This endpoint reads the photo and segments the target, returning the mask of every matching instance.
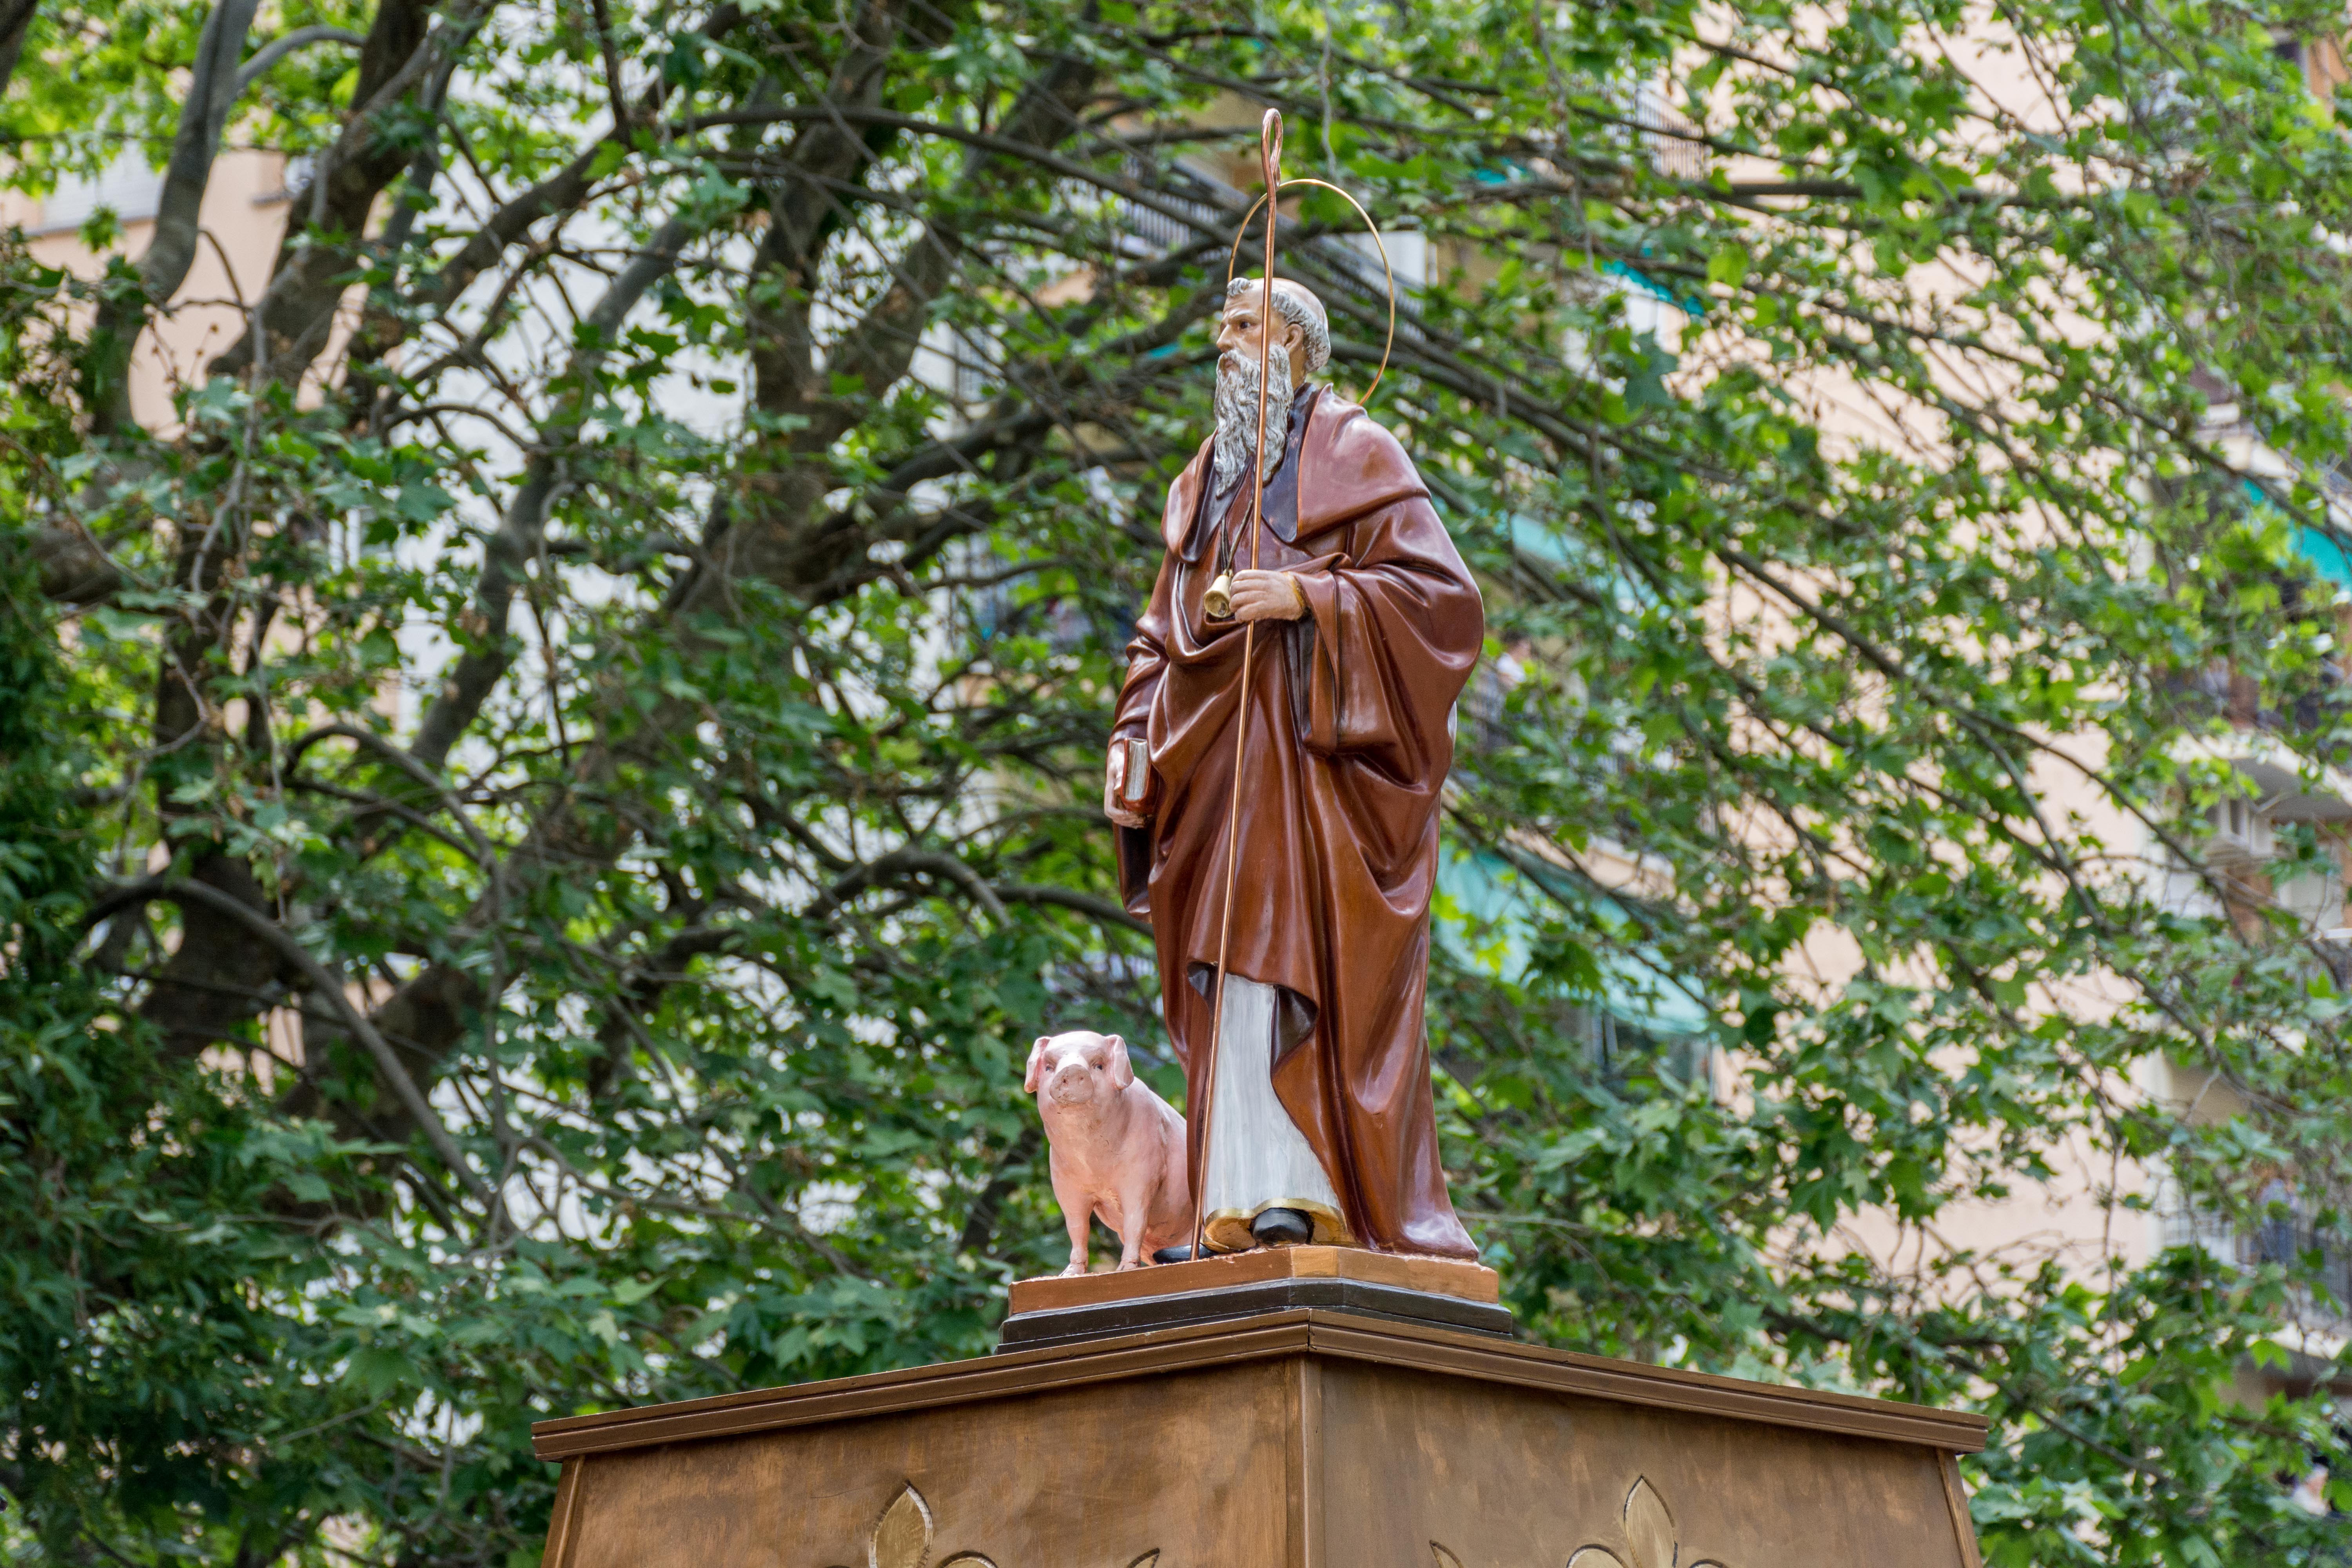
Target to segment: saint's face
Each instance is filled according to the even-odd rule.
[[[1215,345],[1220,354],[1240,349],[1254,356],[1260,352],[1262,329],[1267,314],[1263,309],[1264,289],[1260,283],[1224,302]],[[1304,333],[1294,324],[1277,313],[1273,316],[1276,342],[1291,357],[1294,383],[1302,375]]]

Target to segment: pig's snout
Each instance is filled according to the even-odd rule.
[[[1048,1095],[1057,1105],[1076,1105],[1089,1102],[1097,1098],[1096,1075],[1082,1062],[1068,1062],[1055,1068],[1046,1086]]]

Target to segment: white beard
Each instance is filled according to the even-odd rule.
[[[1258,442],[1258,363],[1256,353],[1237,348],[1220,356],[1214,395],[1214,430],[1212,479],[1213,499],[1222,503],[1248,470],[1250,455]],[[1269,346],[1266,374],[1275,390],[1265,403],[1264,477],[1268,477],[1279,462],[1287,437],[1291,405],[1289,355],[1282,345]]]

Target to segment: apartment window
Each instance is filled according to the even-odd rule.
[[[1161,170],[1141,157],[1130,156],[1124,166],[1127,177],[1152,193],[1154,205],[1147,206],[1121,195],[1113,197],[1114,221],[1124,236],[1123,251],[1135,256],[1153,255],[1192,247],[1223,231],[1231,220],[1222,209],[1201,197],[1214,193],[1215,185],[1180,161],[1173,169]],[[1081,198],[1090,203],[1097,198],[1089,188]],[[1195,195],[1181,194],[1175,187],[1191,186]]]
[[[1655,172],[1671,178],[1694,181],[1706,177],[1706,149],[1696,138],[1700,129],[1674,107],[1664,86],[1645,82],[1636,86],[1633,95],[1633,113],[1643,151]]]
[[[2273,855],[2273,844],[2270,819],[2251,798],[2236,797],[2215,805],[2208,814],[2214,829],[2206,858],[2216,866],[2242,866],[2266,860]]]
[[[2280,909],[2294,916],[2304,930],[2326,931],[2343,926],[2344,884],[2335,851],[2322,850],[2318,868],[2290,877],[2282,877],[2274,884],[2273,900]]]
[[[121,222],[128,223],[151,219],[156,215],[163,182],[163,172],[149,167],[142,154],[127,152],[100,174],[90,178],[63,177],[42,204],[41,218],[34,232],[40,235],[79,229],[101,208],[110,209]]]
[[[1711,1083],[1713,1050],[1706,1037],[1658,1032],[1622,1018],[1606,1007],[1581,1009],[1587,1058],[1606,1081],[1621,1085],[1631,1078],[1646,1073],[1659,1073],[1680,1082]]]
[[[1385,290],[1388,274],[1392,272],[1400,296],[1410,294],[1427,287],[1430,271],[1430,246],[1427,235],[1412,230],[1384,231],[1377,241],[1370,233],[1345,235],[1339,241],[1360,258],[1355,268],[1370,286]],[[1382,269],[1381,254],[1385,248],[1387,268]]]
[[[1518,658],[1507,652],[1496,659],[1481,659],[1457,704],[1455,720],[1466,722],[1467,735],[1457,734],[1457,743],[1475,752],[1493,752],[1511,743],[1507,708],[1510,690],[1524,678],[1524,667]]]
[[[986,399],[990,391],[989,369],[975,357],[969,342],[961,342],[955,362],[953,395],[959,404],[968,405],[979,404]]]

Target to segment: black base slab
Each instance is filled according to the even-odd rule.
[[[999,1353],[1164,1328],[1228,1320],[1302,1308],[1341,1311],[1385,1321],[1415,1322],[1507,1339],[1515,1337],[1515,1318],[1506,1307],[1433,1293],[1343,1279],[1313,1278],[1286,1279],[1011,1315],[1002,1325]]]

